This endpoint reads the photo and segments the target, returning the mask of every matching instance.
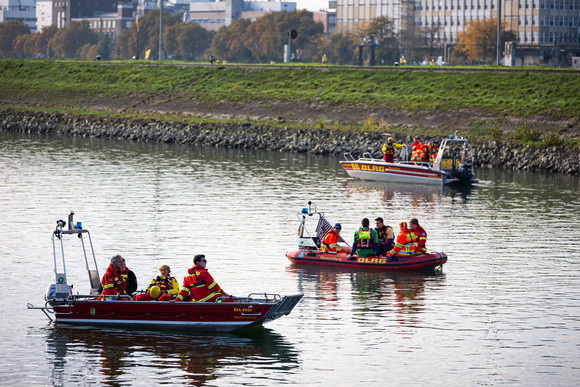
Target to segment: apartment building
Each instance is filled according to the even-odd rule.
[[[413,31],[419,28],[438,28],[435,38],[440,47],[453,45],[458,33],[464,31],[465,23],[472,20],[494,18],[498,17],[497,6],[501,4],[501,19],[516,36],[516,44],[519,52],[536,51],[541,61],[546,56],[553,56],[553,50],[566,50],[571,52],[580,52],[580,0],[500,0],[428,0],[337,0],[337,32],[356,32],[360,27],[374,18],[385,15],[394,20],[396,31]]]

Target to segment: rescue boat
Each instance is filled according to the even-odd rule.
[[[433,163],[413,161],[409,161],[409,153],[406,145],[402,148],[399,158],[390,164],[382,159],[376,159],[368,152],[364,153],[362,157],[355,159],[351,153],[344,153],[344,159],[340,163],[349,176],[366,180],[399,183],[411,183],[437,185],[469,185],[477,182],[473,174],[471,165],[468,161],[469,142],[465,137],[458,138],[456,134],[442,140],[436,157]]]
[[[83,228],[81,222],[74,224],[72,211],[68,218],[68,229],[65,221],[59,220],[52,236],[55,282],[48,286],[45,297],[46,302],[44,306],[38,307],[28,304],[28,309],[40,309],[50,320],[60,324],[125,327],[130,328],[180,330],[194,332],[229,332],[253,326],[259,326],[289,314],[304,295],[299,294],[282,297],[278,294],[264,293],[252,293],[245,297],[224,297],[213,302],[135,301],[129,296],[103,296],[99,294],[100,278],[90,233],[87,229]],[[89,279],[90,291],[86,294],[72,294],[73,284],[68,284],[63,240],[70,236],[76,236],[81,242],[85,265]],[[62,254],[62,259],[57,258],[57,250]],[[85,239],[90,247],[90,251],[86,248]]]
[[[286,252],[286,257],[294,264],[320,265],[347,268],[392,271],[401,271],[432,270],[437,268],[441,268],[443,264],[447,262],[447,255],[443,252],[431,252],[427,254],[401,258],[391,261],[386,257],[380,256],[371,256],[363,257],[355,256],[349,259],[349,252],[336,252],[321,251],[320,243],[326,232],[332,228],[331,224],[325,217],[323,212],[312,210],[312,203],[309,201],[309,207],[301,210],[297,215],[300,224],[299,229],[299,239],[298,250]],[[311,234],[305,225],[307,217],[318,216],[318,221],[315,232]],[[348,251],[350,248],[344,239],[339,238],[339,242],[346,244]]]

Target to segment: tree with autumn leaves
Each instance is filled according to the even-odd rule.
[[[487,63],[496,59],[497,47],[497,30],[498,28],[497,19],[492,18],[488,19],[467,21],[465,24],[465,30],[457,34],[455,50],[452,55],[452,60],[457,60],[457,54],[463,55],[472,63]],[[506,23],[502,23],[501,47],[503,47],[506,41],[515,41],[515,35],[512,31],[508,31]]]

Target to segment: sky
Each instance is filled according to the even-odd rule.
[[[288,0],[291,1],[295,1],[297,5],[298,10],[302,9],[306,9],[310,11],[318,11],[322,9],[328,9],[328,0]]]

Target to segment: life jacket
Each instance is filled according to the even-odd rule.
[[[369,249],[374,248],[374,242],[372,238],[372,230],[369,226],[368,230],[364,230],[361,226],[359,229],[357,241],[359,248],[365,249]]]
[[[129,270],[127,269],[123,272],[119,273],[114,267],[112,262],[107,269],[101,281],[101,284],[103,288],[102,294],[109,295],[127,295],[125,288],[126,288],[128,275]]]
[[[380,244],[386,244],[389,238],[387,236],[387,231],[389,228],[392,229],[390,226],[386,225],[384,225],[382,229],[375,229],[377,232]]]
[[[416,230],[415,231],[411,231],[411,236],[413,241],[415,245],[415,251],[419,251],[423,253],[427,252],[426,246],[427,234],[425,230],[420,226],[418,225]]]
[[[418,141],[412,144],[412,150],[411,161],[422,161],[424,157],[423,144]]]
[[[336,252],[338,249],[338,245],[337,243],[339,235],[333,230],[335,229],[331,229],[322,239],[321,248],[322,251],[332,251]]]
[[[394,144],[390,144],[386,143],[385,144],[383,148],[383,153],[390,156],[394,156],[395,154],[395,149]]]
[[[161,289],[159,290],[164,290],[168,292],[173,288],[171,279],[174,277],[167,277],[157,276],[150,284],[148,288],[149,289],[153,287],[153,286],[157,286]]]
[[[430,149],[429,158],[430,163],[434,163],[435,160],[437,156],[439,150],[439,146],[440,146],[439,142],[433,142],[431,145]]]
[[[387,254],[390,256],[408,257],[412,255],[415,250],[415,244],[413,241],[413,237],[411,232],[408,228],[404,228],[399,234],[396,239],[395,244],[392,250]]]

